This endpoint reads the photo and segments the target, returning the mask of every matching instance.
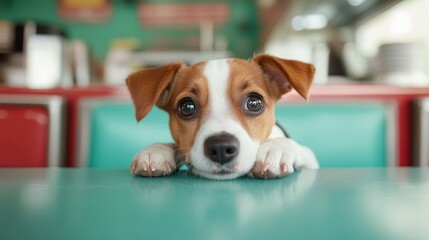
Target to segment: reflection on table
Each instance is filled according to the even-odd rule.
[[[282,179],[264,180],[243,178],[230,181],[214,181],[195,177],[184,171],[170,177],[158,178],[133,177],[125,170],[65,169],[0,169],[0,221],[2,228],[0,239],[129,239],[133,238],[154,239],[425,239],[429,234],[425,219],[429,216],[429,168],[364,168],[360,169],[326,169],[298,172]]]

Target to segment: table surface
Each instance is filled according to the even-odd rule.
[[[199,178],[185,172],[162,178],[150,178],[134,177],[124,170],[54,169],[0,169],[0,239],[276,239],[429,239],[429,168],[388,168],[307,170],[295,173],[282,179],[264,180],[243,178],[229,181],[216,181]]]

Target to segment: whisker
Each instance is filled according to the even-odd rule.
[[[178,170],[180,171],[182,167],[183,166],[187,166],[186,171],[185,174],[189,170],[189,166],[186,165],[189,164],[186,161],[186,154],[182,153],[187,151],[183,148],[176,148],[175,151],[175,158]]]
[[[193,164],[191,163],[188,167],[185,172],[185,176],[187,176],[188,173],[191,169]]]

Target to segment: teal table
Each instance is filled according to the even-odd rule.
[[[405,168],[370,168],[366,169],[326,169],[298,172],[282,179],[260,180],[243,178],[231,181],[212,181],[198,178],[184,172],[165,178],[149,178],[133,177],[125,170],[63,169],[0,169],[0,240],[25,239],[168,239],[366,239],[429,239],[429,169]]]

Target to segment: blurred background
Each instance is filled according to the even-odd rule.
[[[184,0],[42,0],[36,1],[0,0],[0,81],[7,85],[28,87],[85,86],[94,83],[122,86],[124,77],[130,72],[143,67],[154,66],[181,59],[189,63],[212,58],[229,57],[250,58],[256,53],[266,52],[281,57],[311,62],[317,66],[316,83],[333,81],[382,81],[402,85],[428,85],[429,47],[429,36],[425,32],[428,21],[429,1],[423,0],[400,1],[396,0],[302,0],[239,0],[233,1],[211,0],[204,1]],[[42,72],[38,66],[43,58],[50,70]]]
[[[295,94],[284,96],[277,111],[278,118],[283,120],[296,138],[314,149],[322,157],[321,165],[327,167],[350,166],[394,166],[429,165],[429,128],[426,123],[426,99],[429,95],[429,35],[426,30],[429,23],[429,0],[233,0],[40,0],[34,1],[0,0],[0,157],[6,160],[0,166],[79,166],[126,167],[137,150],[159,138],[169,139],[167,116],[156,110],[136,128],[124,80],[133,71],[181,60],[189,64],[203,60],[230,57],[250,59],[256,53],[267,53],[280,57],[314,63],[317,70],[310,104],[304,105]],[[112,144],[124,141],[129,145],[115,149]]]

